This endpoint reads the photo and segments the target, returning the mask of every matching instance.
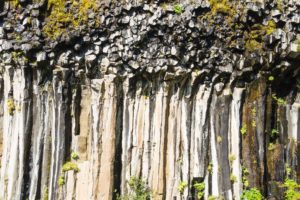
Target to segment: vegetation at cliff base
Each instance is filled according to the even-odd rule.
[[[294,181],[295,180],[289,179],[287,178],[284,183],[283,185],[286,189],[285,194],[285,199],[288,200],[299,200],[300,198],[300,185]]]
[[[251,188],[251,189],[243,191],[243,193],[241,199],[244,200],[262,200],[263,198],[262,194],[261,193],[258,189],[254,188]]]
[[[128,185],[130,189],[129,195],[117,196],[117,200],[149,200],[151,197],[151,191],[146,184],[142,179],[134,176],[132,176],[128,182]]]

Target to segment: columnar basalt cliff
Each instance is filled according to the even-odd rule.
[[[296,185],[291,198],[287,198],[288,181],[297,184],[300,180],[299,146],[300,134],[300,0],[253,0],[241,1],[219,0],[148,1],[68,0],[5,0],[0,2],[0,122],[0,200],[39,199],[95,200],[125,199],[133,193],[132,180],[141,180],[149,190],[152,199],[217,199],[234,200],[245,199],[247,192],[255,191],[269,199],[300,199]]]

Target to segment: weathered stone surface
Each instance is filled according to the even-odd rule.
[[[287,165],[293,172],[289,178],[299,179],[299,95],[299,2],[292,0],[282,2],[281,6],[272,1],[241,1],[215,7],[210,1],[184,1],[177,4],[139,1],[115,2],[100,2],[96,9],[89,9],[86,23],[61,23],[62,34],[52,37],[46,35],[44,28],[50,18],[45,14],[46,2],[34,3],[23,0],[16,10],[8,0],[0,7],[0,108],[0,167],[0,199],[58,199],[116,199],[117,194],[126,195],[132,192],[128,183],[131,177],[140,177],[151,190],[155,199],[180,199],[197,198],[193,185],[196,181],[205,183],[204,200],[211,196],[222,196],[225,200],[240,199],[244,189],[256,187],[267,197],[283,199],[285,189],[280,186],[287,176]],[[63,165],[69,161],[76,164],[79,169],[63,172]],[[71,1],[66,1],[65,13],[71,12]],[[178,191],[178,186],[184,183],[188,186],[182,191]]]

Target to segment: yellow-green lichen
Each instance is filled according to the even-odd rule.
[[[237,182],[237,177],[235,175],[231,174],[230,177],[230,181],[233,183]]]
[[[228,1],[229,0],[209,0],[212,14],[214,15],[218,13],[228,14],[232,14],[231,15],[235,13],[235,11],[231,6]]]
[[[202,183],[196,182],[193,186],[196,191],[197,197],[198,199],[202,199],[203,195],[204,197],[205,183],[201,182]]]
[[[67,162],[63,165],[62,170],[64,172],[65,172],[73,170],[74,172],[78,172],[79,170],[79,169],[76,163],[71,162]]]
[[[64,176],[60,176],[58,180],[58,184],[59,186],[63,186],[65,183],[65,181]]]
[[[65,6],[66,0],[48,0],[48,9],[50,13],[46,20],[46,24],[43,28],[43,32],[47,38],[54,39],[61,35],[66,34],[71,28],[71,30],[76,28],[80,25],[86,23],[88,19],[88,13],[89,9],[96,10],[96,0],[71,0],[71,4],[68,8]]]
[[[183,194],[185,189],[188,185],[186,182],[182,181],[181,180],[177,188],[180,194]]]
[[[47,185],[44,189],[43,198],[43,200],[48,200],[49,198],[49,193]]]
[[[5,1],[9,2],[10,6],[12,6],[12,8],[17,8],[19,5],[19,0],[7,0]]]
[[[78,160],[79,159],[79,155],[75,152],[72,152],[71,154],[71,158],[74,160]]]
[[[13,98],[9,98],[7,101],[7,105],[8,113],[11,115],[13,115],[15,110],[15,106]]]
[[[236,156],[234,154],[230,154],[228,157],[228,159],[230,163],[231,165],[235,159],[236,161]]]
[[[244,124],[243,125],[240,130],[240,131],[243,137],[246,133],[247,131],[247,126],[248,125]]]
[[[271,20],[267,22],[267,25],[257,24],[253,25],[250,30],[250,31],[245,33],[246,43],[245,45],[246,49],[246,50],[251,51],[260,50],[264,47],[263,38],[265,35],[269,35],[273,33],[276,29],[276,23],[272,20]]]

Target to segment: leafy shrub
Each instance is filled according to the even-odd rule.
[[[177,5],[174,5],[173,9],[175,13],[179,15],[183,13],[184,9],[183,8],[180,4],[175,4]]]
[[[245,135],[247,131],[247,127],[246,124],[242,124],[244,125],[241,127],[240,131],[243,137]]]
[[[286,104],[286,101],[282,98],[278,98],[275,93],[274,95],[273,93],[272,97],[275,102],[276,100],[276,103],[280,106],[282,106]]]
[[[249,184],[249,182],[247,178],[247,177],[249,174],[249,172],[247,168],[246,167],[242,167],[242,175],[243,173],[242,180],[243,184],[245,188],[248,188]]]
[[[129,188],[130,186],[130,194],[128,195],[121,196],[117,196],[117,200],[147,200],[151,198],[151,192],[149,188],[148,188],[146,184],[142,179],[132,176],[128,182]]]
[[[204,196],[205,183],[200,183],[196,182],[193,186],[195,189],[197,193],[197,198],[200,199]]]
[[[243,191],[243,193],[241,199],[244,200],[262,200],[263,198],[262,193],[261,195],[260,191],[255,188],[250,188],[252,189]]]
[[[182,194],[183,194],[184,191],[188,184],[186,182],[182,181],[180,181],[180,182],[177,189],[178,189],[179,193]]]
[[[288,200],[296,200],[300,199],[300,190],[299,192],[300,185],[294,181],[295,180],[289,179],[287,178],[284,183],[284,187],[288,188],[287,189],[285,192],[285,199]]]
[[[58,180],[58,184],[59,186],[63,186],[65,183],[65,181],[64,176],[60,176]]]
[[[62,171],[65,172],[73,170],[74,172],[78,172],[79,170],[79,169],[76,163],[68,162],[64,164],[62,168]]]
[[[272,129],[271,132],[271,137],[274,138],[278,136],[279,132],[277,129]]]
[[[71,158],[74,160],[78,160],[79,159],[79,155],[75,152],[72,152],[71,154]]]

